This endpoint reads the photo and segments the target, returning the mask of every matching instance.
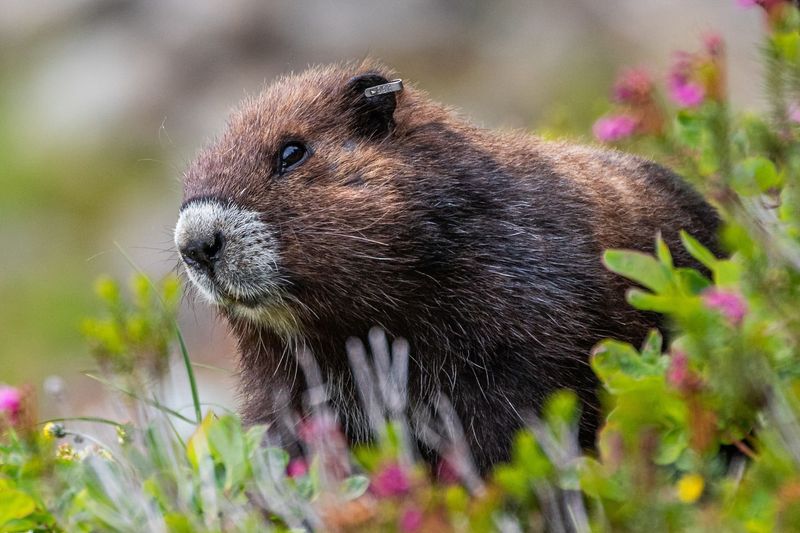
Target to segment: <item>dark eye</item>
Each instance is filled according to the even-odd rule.
[[[309,153],[307,147],[302,143],[294,141],[284,144],[279,153],[278,168],[278,173],[282,174],[296,167],[306,159]]]

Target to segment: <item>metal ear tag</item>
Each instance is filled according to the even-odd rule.
[[[384,84],[379,85],[367,88],[364,92],[364,95],[368,98],[376,96],[393,92],[398,92],[403,90],[403,84],[401,79],[396,79]]]

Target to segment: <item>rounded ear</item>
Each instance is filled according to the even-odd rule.
[[[393,114],[396,107],[396,96],[394,92],[388,92],[367,97],[365,91],[369,88],[390,83],[385,77],[375,73],[366,73],[350,79],[347,85],[347,100],[348,110],[353,120],[353,124],[357,134],[367,137],[383,137],[389,134],[394,126]]]

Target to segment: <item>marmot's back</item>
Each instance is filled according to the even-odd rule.
[[[176,230],[176,241],[190,278],[228,319],[240,342],[244,415],[252,422],[273,420],[278,398],[290,398],[299,409],[303,385],[290,352],[300,344],[309,348],[318,362],[349,436],[356,441],[369,436],[343,350],[348,336],[363,336],[374,324],[410,341],[413,359],[409,377],[410,411],[425,410],[440,391],[451,397],[482,470],[507,457],[510,441],[525,413],[538,408],[556,388],[574,388],[584,401],[582,442],[590,444],[597,422],[596,380],[587,363],[591,346],[608,335],[638,343],[655,321],[624,304],[624,283],[601,267],[601,252],[610,246],[651,250],[657,230],[665,236],[679,263],[689,261],[677,244],[677,231],[682,228],[711,244],[717,221],[714,211],[674,175],[655,164],[615,152],[545,142],[520,134],[504,134],[478,129],[412,87],[394,93],[390,73],[376,64],[321,67],[281,79],[234,115],[225,134],[200,154],[185,176],[185,201]],[[381,86],[371,98],[364,91]]]
[[[648,250],[652,247],[653,237],[658,229],[668,238],[676,242],[678,230],[683,229],[707,241],[714,240],[714,231],[718,222],[716,213],[693,189],[674,173],[650,161],[618,152],[577,146],[559,145],[552,152],[554,168],[577,184],[597,210],[593,223],[597,237],[603,248],[641,248],[643,239]],[[673,250],[679,253],[680,247]]]

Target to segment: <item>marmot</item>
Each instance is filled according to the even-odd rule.
[[[590,446],[599,422],[596,378],[588,363],[591,347],[607,336],[639,344],[656,318],[633,310],[624,300],[626,281],[606,270],[600,261],[604,248],[624,248],[651,251],[659,231],[671,248],[677,264],[693,264],[677,240],[680,228],[706,243],[714,243],[718,219],[714,210],[674,173],[648,160],[611,150],[545,141],[525,133],[489,131],[471,124],[412,86],[368,96],[364,91],[389,83],[393,73],[379,64],[370,62],[317,67],[281,78],[235,111],[224,134],[197,157],[184,176],[185,197],[174,237],[189,278],[229,322],[240,347],[242,413],[248,423],[269,422],[280,406],[274,405],[277,389],[285,389],[298,404],[305,386],[290,351],[300,343],[311,351],[332,391],[332,400],[349,438],[357,442],[369,435],[350,411],[360,410],[344,347],[349,336],[363,336],[375,325],[410,342],[409,405],[422,407],[439,391],[448,396],[461,421],[480,472],[507,458],[513,435],[552,392],[563,387],[576,391],[582,401],[581,442]]]

